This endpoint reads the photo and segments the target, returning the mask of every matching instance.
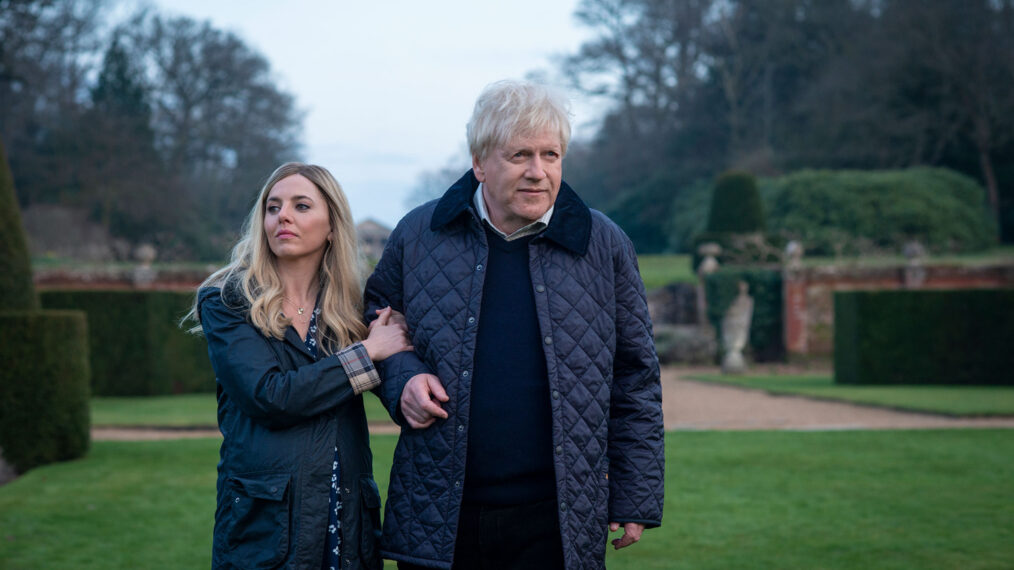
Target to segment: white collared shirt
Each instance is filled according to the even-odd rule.
[[[519,229],[508,235],[504,232],[495,226],[490,218],[484,202],[483,191],[483,184],[480,183],[473,197],[473,204],[481,220],[487,223],[491,229],[507,241],[512,241],[520,238],[539,233],[548,226],[554,210],[555,204],[550,207],[545,214],[535,221]]]

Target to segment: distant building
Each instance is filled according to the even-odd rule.
[[[356,225],[358,241],[361,253],[366,257],[375,261],[380,258],[392,230],[372,219],[367,219]]]

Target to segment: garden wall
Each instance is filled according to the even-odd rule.
[[[1014,261],[1010,264],[974,266],[917,266],[861,267],[835,266],[785,269],[783,282],[785,347],[790,358],[827,358],[833,354],[834,340],[833,336],[834,320],[833,294],[837,291],[865,290],[1014,288]]]

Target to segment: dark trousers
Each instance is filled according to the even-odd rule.
[[[564,565],[562,544],[557,511],[556,498],[542,502],[508,507],[490,507],[463,504],[458,525],[453,566],[453,570],[561,569]],[[420,570],[424,567],[399,561],[398,570]]]

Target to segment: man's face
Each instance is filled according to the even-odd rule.
[[[507,144],[491,150],[483,160],[473,157],[473,168],[477,179],[483,183],[483,196],[492,224],[505,233],[509,234],[537,220],[544,215],[555,202],[562,181],[562,147],[558,134],[549,132],[533,136],[521,136]]]

